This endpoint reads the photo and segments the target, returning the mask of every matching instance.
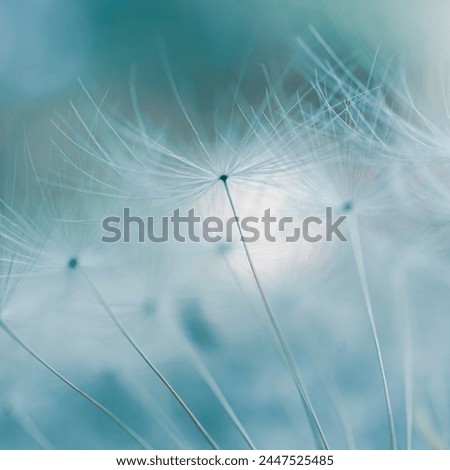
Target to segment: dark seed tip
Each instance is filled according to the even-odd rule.
[[[350,212],[353,208],[353,203],[350,201],[348,201],[343,204],[342,209],[345,212]]]
[[[74,257],[70,259],[68,263],[68,268],[71,269],[75,269],[77,267],[78,263],[78,262],[77,258]]]
[[[223,181],[225,183],[227,181],[228,177],[228,175],[224,175],[226,174],[222,175],[219,177],[219,180]]]

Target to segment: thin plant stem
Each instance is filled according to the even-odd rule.
[[[350,222],[351,244],[356,264],[369,321],[370,325],[371,333],[374,342],[383,385],[384,395],[389,428],[390,441],[391,449],[397,449],[397,444],[393,414],[388,386],[383,359],[380,346],[379,337],[373,313],[373,308],[368,283],[361,243],[358,224],[355,216]]]
[[[54,375],[81,396],[93,405],[112,420],[141,447],[146,450],[151,450],[152,448],[149,444],[134,431],[118,417],[108,409],[93,398],[70,381],[53,367],[32,349],[27,345],[2,321],[0,321],[0,326],[7,335],[19,346]]]
[[[168,390],[183,409],[206,440],[211,447],[215,450],[220,450],[219,446],[196,417],[185,402],[155,365],[150,360],[141,349],[123,326],[115,314],[106,302],[84,269],[79,269],[83,276],[94,292],[99,302],[122,335],[150,368],[161,382]]]
[[[413,409],[414,399],[413,380],[414,362],[413,347],[412,328],[410,316],[411,312],[408,296],[408,274],[407,269],[403,264],[394,271],[395,276],[394,279],[395,292],[397,293],[397,308],[401,314],[402,323],[401,330],[403,334],[403,351],[404,375],[405,420],[406,449],[410,451],[412,447],[413,425]]]
[[[208,368],[197,352],[195,348],[188,343],[187,339],[183,336],[184,341],[187,354],[189,354],[196,369],[221,405],[248,446],[252,450],[257,450],[251,438],[233,409],[231,405]]]
[[[218,179],[223,182],[228,201],[231,207],[239,232],[240,237],[244,248],[245,254],[262,301],[273,332],[282,355],[297,390],[304,406],[314,437],[319,447],[326,450],[329,449],[327,442],[316,414],[304,387],[293,356],[279,324],[263,289],[245,239],[228,183],[228,178],[225,174]]]

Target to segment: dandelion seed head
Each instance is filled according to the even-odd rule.
[[[70,116],[58,116],[53,150],[57,158],[48,175],[39,174],[27,197],[17,197],[0,211],[0,315],[20,328],[25,338],[81,381],[99,386],[98,396],[109,396],[112,386],[128,405],[146,409],[149,423],[144,429],[166,445],[202,446],[175,410],[171,399],[137,359],[111,318],[116,318],[176,386],[195,412],[209,410],[208,426],[228,445],[235,436],[205,374],[206,366],[229,403],[239,403],[239,414],[262,446],[298,446],[306,424],[292,412],[298,409],[290,381],[282,368],[261,310],[262,290],[278,316],[295,360],[332,442],[344,445],[342,429],[358,432],[357,443],[385,445],[383,402],[367,325],[360,315],[372,301],[375,321],[389,368],[400,363],[407,317],[422,327],[421,344],[430,345],[446,329],[445,304],[449,270],[448,218],[449,182],[447,165],[449,144],[445,122],[421,112],[400,80],[378,60],[369,71],[356,60],[344,62],[320,39],[324,51],[317,56],[306,50],[313,64],[298,77],[289,67],[273,80],[266,72],[266,96],[253,101],[238,90],[227,99],[219,100],[211,114],[197,113],[195,100],[173,88],[180,110],[164,123],[155,107],[134,105],[135,117],[120,113],[108,98],[96,99],[82,83],[84,104],[70,103]],[[271,231],[278,241],[265,240],[263,223],[255,222],[261,239],[245,244],[251,254],[251,266],[235,225],[232,242],[101,244],[100,229],[104,216],[121,214],[125,206],[141,218],[170,216],[175,208],[221,218],[261,216],[268,207],[276,218],[293,217],[293,226],[300,227],[305,216],[324,218],[326,208],[358,225],[359,250],[349,243],[285,243],[279,225]],[[437,345],[426,361],[417,354],[417,376],[425,376],[432,389],[431,398],[444,401],[439,367],[427,369],[426,363],[443,351]],[[403,371],[389,369],[395,416],[403,416]],[[415,396],[428,397],[419,383],[412,384]],[[423,327],[431,311],[437,327]],[[325,235],[323,224],[309,234]],[[13,377],[12,367],[5,363],[1,368]],[[416,422],[415,438],[422,443]],[[301,445],[313,445],[302,437]],[[262,285],[255,286],[256,273]]]

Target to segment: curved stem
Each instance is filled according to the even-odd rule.
[[[383,359],[376,325],[373,313],[373,309],[368,284],[361,244],[358,225],[356,218],[353,218],[350,223],[351,243],[363,294],[371,330],[372,337],[374,342],[383,385],[384,396],[385,400],[389,429],[391,448],[396,450],[397,446],[393,414]]]
[[[218,178],[223,182],[227,197],[233,213],[246,256],[248,262],[268,318],[278,346],[303,404],[316,441],[319,447],[328,451],[329,448],[316,414],[304,387],[293,356],[275,315],[268,301],[256,271],[256,269],[248,248],[231,194],[227,180],[228,179],[225,175]]]
[[[195,367],[205,382],[229,417],[249,448],[252,450],[257,450],[249,435],[236,413],[208,368],[199,356],[196,350],[186,339],[183,334],[183,342],[186,349],[186,353],[190,355]]]
[[[116,415],[70,381],[49,364],[19,338],[4,322],[0,320],[0,326],[7,335],[18,345],[31,356],[64,383],[89,402],[112,420],[136,442],[141,447],[146,450],[151,450],[152,448],[149,444],[134,431],[118,417]]]
[[[210,435],[196,417],[184,401],[156,366],[152,363],[122,325],[114,312],[113,312],[87,274],[83,269],[79,269],[83,276],[94,292],[98,300],[110,318],[123,336],[144,361],[173,396],[189,417],[197,428],[214,450],[219,450],[219,446]]]
[[[413,331],[412,333],[411,310],[408,295],[408,272],[407,267],[402,264],[395,269],[394,274],[393,284],[397,295],[396,300],[396,306],[401,316],[402,325],[401,330],[403,334],[403,353],[404,375],[405,420],[406,449],[411,451],[412,445],[412,441],[414,421],[413,418],[414,394],[414,383],[413,385],[414,370]]]

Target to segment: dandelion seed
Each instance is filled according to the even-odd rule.
[[[112,310],[93,282],[87,270],[89,265],[86,267],[82,266],[78,257],[70,257],[66,267],[71,271],[77,271],[92,291],[97,299],[100,305],[108,315],[122,335],[156,375],[185,411],[208,442],[214,448],[219,448],[218,446],[194,415],[190,409],[160,371],[155,366],[147,357],[142,350],[131,337]],[[49,238],[41,244],[39,251],[39,258],[45,260],[52,257],[51,250],[53,246],[49,246],[49,242],[54,240]],[[51,233],[52,237],[58,236],[61,250],[67,251],[65,244],[77,234],[70,234],[70,230],[66,233],[71,235],[68,241],[64,237],[65,231],[63,222],[61,232]],[[62,264],[53,265],[52,263],[47,266],[47,275],[58,276],[63,274]],[[59,219],[63,221],[69,219]],[[36,224],[32,223],[31,227]]]
[[[1,317],[4,309],[15,289],[19,287],[20,278],[14,282],[13,288],[9,287],[10,277],[13,272],[21,273],[23,277],[26,273],[26,268],[19,266],[19,270],[15,269],[14,259],[10,258],[9,264],[3,257],[2,267],[7,266],[7,274],[0,276],[1,289],[0,294],[0,329],[18,346],[31,357],[43,366],[50,372],[84,399],[93,405],[101,412],[113,421],[118,426],[143,449],[151,449],[150,445],[130,427],[107,408],[93,398],[69,380],[52,366],[23,341],[19,337],[5,322]],[[5,249],[7,257],[9,253],[9,249]],[[3,238],[3,233],[0,232],[0,238]]]

